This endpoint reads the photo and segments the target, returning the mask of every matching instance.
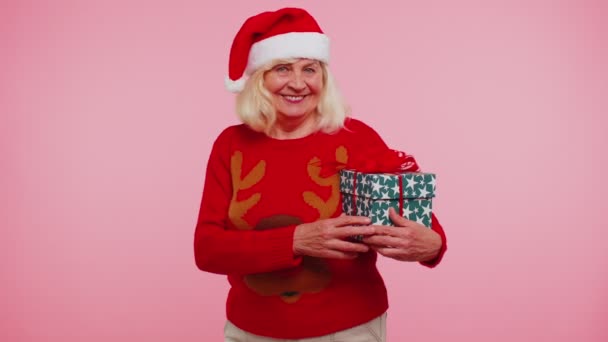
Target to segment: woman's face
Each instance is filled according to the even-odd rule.
[[[264,85],[271,95],[273,104],[278,116],[283,116],[289,118],[295,118],[305,116],[313,112],[317,107],[322,89],[323,85],[323,71],[319,62],[315,60],[307,59],[299,59],[298,61],[288,64],[280,64],[276,65],[264,74]]]

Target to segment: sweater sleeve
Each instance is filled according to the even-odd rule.
[[[447,241],[445,233],[441,225],[433,212],[431,217],[432,221],[431,225],[432,229],[440,235],[442,244],[440,249],[436,257],[430,260],[421,262],[419,263],[430,268],[432,268],[438,265],[442,259],[447,249]]]
[[[227,229],[229,203],[232,197],[232,184],[230,170],[230,146],[235,127],[227,129],[218,137],[213,146],[207,166],[203,192],[194,237],[194,252],[196,265],[201,270],[213,273],[224,274],[248,274],[266,272],[297,266],[301,261],[300,257],[293,256],[293,236],[296,225],[261,231],[252,230],[247,231]]]
[[[385,149],[389,147],[387,145],[381,137],[374,129],[363,122],[359,120],[352,118],[348,118],[345,123],[345,128],[353,134],[351,138],[355,144],[355,151],[363,151],[368,150]]]

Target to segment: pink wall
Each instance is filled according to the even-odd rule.
[[[333,40],[333,70],[357,117],[374,126],[391,146],[414,154],[425,169],[439,174],[436,210],[448,234],[450,248],[442,265],[434,270],[384,259],[379,263],[390,290],[389,341],[608,341],[608,230],[605,222],[608,162],[607,144],[608,84],[608,9],[604,1],[396,1],[365,2],[291,1],[295,6],[307,6]],[[0,13],[0,190],[0,341],[221,341],[224,316],[225,278],[197,271],[193,261],[192,238],[202,188],[203,172],[212,141],[222,128],[235,122],[233,96],[222,88],[231,40],[242,21],[251,14],[285,5],[286,1],[4,1]]]

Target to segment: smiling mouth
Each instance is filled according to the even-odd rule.
[[[307,95],[296,96],[286,95],[282,95],[283,98],[287,101],[291,103],[297,103],[302,101]]]

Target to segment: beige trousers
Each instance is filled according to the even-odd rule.
[[[267,337],[251,334],[235,326],[231,322],[227,321],[224,330],[225,342],[286,342],[290,341],[305,342],[386,342],[386,312],[376,318],[363,324],[331,334],[318,337],[293,340],[271,338]]]

